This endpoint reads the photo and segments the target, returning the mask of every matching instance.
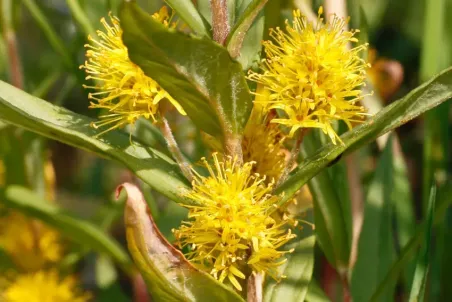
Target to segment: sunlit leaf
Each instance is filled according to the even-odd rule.
[[[204,35],[208,36],[209,34],[199,12],[197,10],[192,1],[180,0],[164,0],[171,8],[175,10],[178,16],[196,33],[200,35]]]
[[[315,236],[310,236],[287,246],[295,249],[292,253],[286,255],[287,262],[282,265],[280,269],[283,274],[288,277],[278,282],[271,280],[264,293],[264,302],[270,302],[285,301],[289,302],[304,301],[307,293],[309,284],[311,280],[314,264],[314,256],[313,251],[315,243]]]
[[[428,225],[425,220],[418,228],[415,234],[401,251],[396,261],[392,265],[390,269],[376,289],[373,293],[370,301],[373,302],[380,301],[381,296],[384,294],[388,286],[391,286],[397,282],[399,276],[409,261],[411,260],[425,236],[425,234],[428,230]],[[437,225],[442,221],[447,210],[452,204],[452,184],[450,182],[439,191],[433,219],[433,225]]]
[[[246,4],[246,8],[242,13],[231,31],[227,40],[227,48],[230,54],[240,62],[244,70],[246,70],[254,63],[259,62],[259,57],[258,55],[261,49],[261,42],[263,38],[264,30],[264,15],[262,11],[268,0],[249,0],[245,1],[242,1],[242,6]]]
[[[436,189],[435,185],[433,185],[430,192],[430,195],[426,220],[427,220],[426,225],[425,239],[423,243],[420,251],[418,257],[412,285],[409,300],[411,302],[423,302],[424,298],[430,264],[430,244],[432,235],[433,219],[435,207],[436,197]]]
[[[359,301],[369,301],[370,297],[377,286],[385,276],[395,258],[395,254],[392,227],[392,213],[393,203],[397,202],[392,194],[394,186],[394,166],[392,152],[392,141],[390,138],[377,165],[373,180],[370,184],[364,206],[364,217],[363,224],[358,245],[357,258],[352,274],[351,283],[351,290],[354,300]],[[395,287],[395,283],[387,287],[380,301],[386,301],[391,300]]]
[[[30,95],[6,83],[0,81],[0,118],[12,124],[42,135],[85,150],[91,151],[105,158],[112,159],[125,165],[145,182],[158,191],[172,200],[184,203],[191,202],[186,200],[179,194],[181,188],[188,188],[188,181],[180,174],[178,166],[169,158],[160,152],[136,142],[131,143],[129,135],[120,131],[111,131],[98,138],[99,131],[90,127],[91,119],[54,105]]]
[[[348,267],[348,262],[350,255],[350,230],[346,223],[346,217],[350,217],[351,213],[347,213],[339,198],[336,186],[327,170],[324,170],[308,182],[309,190],[313,196],[314,204],[314,213],[316,233],[318,242],[330,263],[342,273],[345,273]],[[320,144],[317,135],[312,133],[303,139],[302,148],[302,154],[304,158],[315,151]]]
[[[131,60],[141,67],[145,73],[156,81],[182,105],[188,115],[199,128],[208,133],[217,136],[228,133],[240,135],[248,119],[252,105],[251,96],[240,64],[232,59],[226,49],[209,39],[191,36],[174,30],[169,29],[156,21],[148,14],[143,11],[134,2],[125,2],[122,7],[120,15],[122,25],[124,32],[123,39],[128,49]]]

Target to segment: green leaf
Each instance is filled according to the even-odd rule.
[[[134,137],[139,138],[141,142],[146,142],[146,145],[155,148],[159,147],[167,149],[167,145],[165,139],[159,129],[151,121],[141,118],[135,122],[133,132]]]
[[[1,273],[12,270],[16,268],[16,266],[7,251],[0,247],[0,273]]]
[[[395,196],[392,195],[394,186],[393,172],[392,139],[390,138],[377,165],[374,177],[369,187],[364,207],[364,218],[358,246],[357,260],[352,274],[351,283],[351,290],[354,301],[368,301],[377,286],[387,273],[395,257],[392,229],[392,209]],[[389,286],[380,301],[391,301],[392,299],[395,283]]]
[[[5,170],[4,177],[4,181],[5,185],[15,184],[19,185],[28,186],[29,184],[26,167],[25,158],[26,150],[22,142],[21,137],[22,131],[11,127],[7,127],[9,128],[4,129],[0,135],[0,159],[2,160]]]
[[[425,238],[418,256],[414,278],[411,289],[409,301],[412,302],[423,302],[424,300],[425,291],[427,280],[430,264],[430,246],[431,238],[433,227],[433,217],[435,208],[436,194],[436,188],[433,184],[431,188],[426,221],[427,219],[426,226]]]
[[[127,192],[128,197],[125,210],[125,222],[128,247],[131,254],[146,283],[154,301],[245,301],[230,288],[220,283],[209,275],[195,268],[186,260],[181,252],[176,249],[165,239],[156,226],[149,211],[143,196],[139,189],[131,184],[126,183],[117,188],[117,194],[124,188]]]
[[[426,114],[424,126],[423,161],[423,184],[422,188],[423,196],[423,213],[425,214],[428,207],[430,187],[433,180],[434,175],[442,177],[438,179],[441,183],[445,180],[445,176],[447,163],[450,159],[449,153],[449,104],[445,104],[437,108]],[[421,82],[426,80],[443,68],[447,67],[446,62],[442,62],[443,47],[445,46],[444,35],[450,31],[443,29],[447,12],[446,9],[446,1],[442,0],[425,1],[424,33],[422,41],[422,49],[420,73]]]
[[[196,8],[192,2],[193,1],[179,0],[164,0],[172,9],[176,11],[178,15],[193,31],[199,35],[209,36],[209,33],[206,28],[201,16]]]
[[[417,230],[415,234],[402,250],[399,255],[398,259],[394,262],[389,271],[373,293],[370,301],[372,302],[380,300],[381,295],[385,292],[387,287],[393,285],[397,281],[400,274],[408,262],[416,252],[417,248],[425,237],[425,234],[428,230],[428,225],[425,220]],[[449,183],[439,191],[437,200],[438,202],[434,213],[433,224],[436,225],[443,221],[445,213],[450,205],[452,205],[452,183]]]
[[[98,291],[96,291],[96,301],[101,302],[112,302],[110,301],[119,302],[130,302],[130,296],[125,294],[123,291],[119,282],[117,282],[106,288],[102,288]]]
[[[86,35],[94,35],[95,33],[94,27],[91,23],[89,18],[78,0],[66,0],[66,3],[69,8],[74,19],[75,19]]]
[[[132,273],[133,265],[128,255],[119,244],[107,235],[103,230],[88,222],[68,214],[57,206],[45,200],[30,190],[20,186],[12,185],[0,191],[0,198],[7,206],[16,210],[24,214],[41,220],[45,223],[54,228],[71,240],[79,244],[111,257],[117,263],[127,272]]]
[[[308,302],[330,302],[330,300],[323,290],[319,285],[316,280],[311,280],[310,284],[309,285],[308,290],[305,301]]]
[[[282,301],[289,302],[304,301],[307,293],[309,284],[311,280],[314,266],[314,254],[315,236],[311,236],[298,241],[294,244],[287,245],[287,248],[294,248],[293,252],[289,254],[286,254],[287,261],[280,268],[280,272],[288,277],[278,282],[271,280],[264,293],[264,302],[273,302]]]
[[[180,190],[188,187],[188,182],[180,173],[177,164],[160,152],[136,142],[131,143],[130,137],[123,132],[117,131],[108,132],[101,137],[95,137],[100,132],[89,126],[93,119],[88,118],[34,97],[6,83],[0,81],[0,118],[12,124],[76,147],[93,152],[105,158],[111,159],[122,163],[130,169],[145,182],[158,191],[172,200],[183,203],[191,203],[180,195]]]
[[[362,16],[364,15],[360,14],[363,12],[361,5],[360,7],[360,0],[346,0],[346,6],[348,14],[350,18],[349,26],[354,29],[359,28],[361,29],[362,21]]]
[[[413,90],[403,98],[385,107],[378,113],[359,126],[341,136],[342,144],[334,145],[330,143],[323,147],[315,154],[306,159],[295,169],[284,183],[274,191],[278,194],[285,192],[284,198],[280,201],[282,205],[288,200],[310,179],[321,171],[332,162],[340,157],[343,153],[352,151],[386,133],[415,118],[426,111],[431,109],[452,97],[452,68],[448,68],[440,73],[429,81]]]
[[[196,125],[204,131],[215,136],[223,134],[241,134],[250,114],[252,103],[251,96],[240,64],[232,59],[227,50],[209,39],[191,36],[166,28],[140,9],[134,2],[124,2],[120,14],[121,24],[124,31],[123,39],[128,49],[131,60],[141,67],[145,73],[156,81],[179,102]]]
[[[269,38],[270,28],[276,28],[276,27],[281,25],[282,21],[281,20],[281,10],[283,7],[283,0],[270,0],[265,7],[264,12],[265,16],[264,33],[264,40],[268,40]]]
[[[360,44],[365,44],[369,42],[369,26],[366,15],[364,10],[360,5],[358,10],[359,14],[359,32],[357,37],[358,39]],[[366,50],[361,52],[360,55],[363,60],[368,61],[368,55],[369,49],[367,48]],[[358,1],[356,0],[351,0],[354,1]]]
[[[416,222],[413,197],[412,195],[408,169],[399,143],[394,133],[393,150],[393,156],[394,168],[392,177],[393,181],[393,195],[396,199],[393,204],[394,206],[394,217],[396,225],[396,232],[400,249],[404,248],[415,234]],[[409,263],[404,273],[404,278],[406,283],[411,284],[411,282],[414,270],[414,263]]]
[[[347,164],[345,160],[337,163],[328,168],[329,173],[332,186],[337,196],[342,217],[343,217],[344,228],[343,233],[344,231],[348,240],[347,244],[350,249],[351,254],[353,231],[353,220],[349,181],[348,177]],[[343,124],[344,128],[347,126]]]
[[[197,0],[196,2],[196,6],[204,21],[209,24],[210,27],[211,25],[211,18],[212,20],[210,5],[210,0]]]
[[[96,259],[95,266],[95,274],[96,284],[100,289],[105,289],[113,285],[116,281],[118,276],[116,270],[114,266],[114,262],[109,258],[103,255],[99,255]]]
[[[162,212],[160,217],[157,222],[157,225],[160,231],[168,241],[173,242],[175,238],[172,230],[180,226],[183,220],[188,218],[188,210],[175,203],[168,203],[166,207]]]
[[[9,128],[9,124],[1,120],[0,121],[0,131],[4,131],[8,126]]]
[[[314,204],[314,214],[317,239],[329,262],[342,274],[347,272],[350,253],[350,235],[345,216],[348,217],[352,214],[346,212],[341,203],[334,184],[327,170],[324,170],[315,177],[308,181],[309,190],[313,196]],[[316,133],[312,133],[303,139],[301,152],[304,158],[314,152],[320,144]]]
[[[429,193],[432,182],[436,182],[439,189],[449,177],[451,160],[450,151],[450,102],[446,102],[425,115],[423,126],[423,133],[422,198],[422,213],[424,217],[428,217],[428,210],[430,199]],[[450,14],[451,2],[443,0],[423,1],[423,29],[419,75],[422,82],[443,68],[451,65],[452,59],[450,48]],[[450,261],[446,256],[444,260],[440,255],[448,255],[450,238],[443,240],[436,240],[432,253],[436,257],[432,257],[430,266],[429,277],[430,284],[428,294],[425,299],[429,301],[441,301],[440,293],[451,289],[448,285],[444,286],[440,283],[450,284],[450,277],[447,277]],[[450,225],[446,219],[444,223],[435,229],[435,238],[443,238],[451,230]]]
[[[246,8],[239,18],[234,26],[231,30],[226,43],[229,53],[241,63],[244,70],[247,70],[252,65],[253,61],[258,62],[260,57],[258,55],[261,49],[261,42],[263,38],[264,22],[264,14],[261,12],[268,0],[249,0],[247,1],[243,1],[242,4],[248,4]]]

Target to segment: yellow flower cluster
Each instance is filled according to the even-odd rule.
[[[8,302],[80,302],[85,302],[90,299],[90,295],[79,292],[76,286],[76,280],[70,276],[60,280],[59,273],[55,270],[51,270],[49,271],[41,271],[20,275],[0,294],[1,301]]]
[[[16,267],[7,271],[0,271],[0,302],[44,302],[87,302],[91,296],[87,294],[81,294],[76,286],[76,280],[72,275],[61,280],[56,269],[48,269],[56,266],[63,256],[63,250],[59,233],[38,220],[28,217],[17,211],[8,209],[0,204],[0,248],[5,251]],[[52,200],[54,192],[54,177],[52,164],[47,161],[44,172],[46,185],[46,195]]]
[[[156,121],[160,102],[167,99],[182,115],[186,114],[178,102],[174,99],[152,79],[144,74],[142,69],[131,61],[128,55],[128,51],[122,40],[122,31],[118,18],[110,16],[111,25],[103,18],[101,22],[106,31],[97,31],[99,41],[89,36],[90,44],[84,45],[87,49],[86,55],[88,59],[82,67],[88,75],[85,79],[92,79],[97,81],[97,85],[93,86],[84,85],[85,88],[93,89],[98,91],[88,94],[93,101],[89,107],[107,109],[108,113],[100,117],[102,121],[93,124],[94,127],[110,126],[105,132],[129,124],[134,124],[137,119],[142,117]],[[163,7],[159,12],[154,14],[152,18],[169,27],[169,17],[167,9]]]
[[[28,271],[34,271],[39,269],[50,263],[55,263],[61,259],[62,251],[59,241],[60,239],[58,233],[54,230],[49,228],[37,220],[33,220],[17,212],[12,211],[0,220],[0,245],[10,256],[15,263],[21,270]]]
[[[292,137],[296,131],[302,128],[318,128],[328,135],[334,143],[339,139],[332,125],[333,121],[342,120],[351,128],[353,122],[359,122],[366,115],[364,107],[357,104],[362,98],[360,87],[365,84],[365,73],[368,65],[358,54],[366,49],[368,45],[360,45],[349,49],[349,44],[359,41],[354,36],[357,31],[345,31],[347,21],[335,16],[325,25],[321,16],[323,9],[319,9],[318,26],[313,26],[298,10],[293,13],[294,18],[292,24],[286,21],[286,32],[278,28],[271,31],[270,35],[274,41],[265,41],[264,46],[267,57],[261,64],[262,74],[253,72],[249,74],[249,79],[261,84],[270,91],[269,96],[260,101],[266,110],[279,109],[283,115],[270,121],[290,128],[289,136]]]
[[[277,222],[269,216],[279,198],[270,194],[274,183],[265,184],[265,177],[252,173],[254,163],[250,162],[240,165],[235,159],[227,158],[223,161],[219,161],[217,155],[213,153],[213,164],[211,165],[203,158],[204,164],[209,173],[208,177],[202,176],[194,171],[195,175],[192,190],[185,193],[186,196],[199,202],[201,206],[188,206],[190,220],[174,232],[182,247],[187,246],[191,249],[187,255],[189,259],[208,271],[221,282],[227,278],[237,290],[243,290],[238,278],[245,279],[248,265],[253,271],[263,272],[275,278],[279,278],[277,268],[286,261],[282,256],[289,251],[278,251],[280,247],[295,236],[284,228],[285,221]]]
[[[252,122],[247,124],[242,142],[243,156],[245,162],[253,162],[257,163],[253,167],[253,172],[266,176],[268,181],[278,180],[282,173],[286,165],[286,155],[284,147],[284,141],[285,137],[278,128],[277,125],[266,123],[254,123]]]

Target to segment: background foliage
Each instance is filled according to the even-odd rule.
[[[305,220],[316,223],[315,240],[307,225],[284,271],[290,282],[286,284],[268,284],[265,288],[265,301],[298,300],[304,297],[308,301],[420,301],[446,301],[452,294],[449,284],[452,265],[451,224],[450,159],[451,127],[450,102],[443,102],[452,96],[452,78],[450,69],[442,71],[452,64],[452,35],[447,29],[452,27],[452,0],[407,0],[393,1],[348,0],[347,4],[351,27],[361,29],[360,38],[369,41],[372,50],[368,55],[374,67],[369,71],[369,89],[376,92],[363,102],[374,113],[389,105],[368,122],[343,136],[344,146],[333,146],[315,134],[305,139],[300,158],[301,164],[279,191],[294,192],[307,183],[313,197],[314,209],[307,212]],[[174,239],[172,232],[186,216],[186,210],[172,201],[187,203],[174,189],[189,186],[172,159],[157,128],[143,119],[132,130],[134,143],[130,145],[129,134],[123,131],[114,131],[100,138],[94,137],[97,131],[87,126],[100,112],[88,109],[87,91],[81,89],[86,77],[79,67],[84,61],[86,37],[100,27],[99,19],[111,12],[124,18],[127,42],[132,56],[139,64],[154,47],[165,50],[169,40],[185,48],[175,48],[170,58],[189,65],[200,44],[172,37],[159,37],[160,45],[139,40],[143,24],[139,18],[127,18],[131,11],[119,12],[120,0],[1,0],[0,82],[0,157],[2,161],[0,199],[2,205],[43,221],[61,232],[67,242],[67,253],[60,266],[71,268],[94,295],[96,301],[128,301],[139,293],[134,266],[126,249],[123,216],[126,199],[123,195],[117,201],[113,195],[116,187],[126,181],[139,184],[158,228],[171,243]],[[241,77],[241,69],[255,68],[262,40],[270,27],[281,26],[294,7],[317,9],[324,1],[270,0],[256,18],[245,38],[239,64],[229,58],[227,51],[233,49],[235,36],[231,37],[227,50],[206,42],[197,60],[209,63],[202,56],[210,52],[220,53],[231,76]],[[214,121],[200,118],[195,126],[188,118],[174,114],[168,116],[184,154],[192,163],[208,153],[196,126],[214,134],[218,129]],[[199,0],[192,6],[180,1],[166,1],[177,11],[180,19],[201,35],[209,35],[209,1]],[[231,19],[241,23],[262,1],[230,0]],[[168,68],[154,71],[167,90],[178,94],[179,87],[171,86],[175,71]],[[249,104],[236,116],[227,116],[233,132],[242,129]],[[156,0],[139,0],[138,6],[150,13],[157,11],[163,3]],[[197,94],[181,75],[177,75],[185,90],[194,93],[185,98],[187,102],[211,97]],[[211,107],[200,105],[192,114],[212,117]],[[12,266],[5,252],[0,252],[0,272]],[[226,300],[241,300],[222,286],[221,293]],[[221,90],[222,79],[209,79],[208,87]],[[57,182],[51,183],[45,168],[50,162]],[[57,202],[49,205],[45,199],[53,199]],[[216,102],[228,107],[220,97]],[[198,65],[200,71],[210,66]],[[439,106],[417,117],[442,102]],[[23,90],[13,88],[7,82]]]

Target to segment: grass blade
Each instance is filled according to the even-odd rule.
[[[425,239],[422,245],[422,247],[418,256],[416,267],[409,300],[411,302],[423,302],[430,264],[429,263],[430,258],[429,256],[430,250],[430,246],[433,224],[433,219],[435,207],[436,195],[436,187],[434,184],[431,188],[427,215],[426,220],[426,226]]]

